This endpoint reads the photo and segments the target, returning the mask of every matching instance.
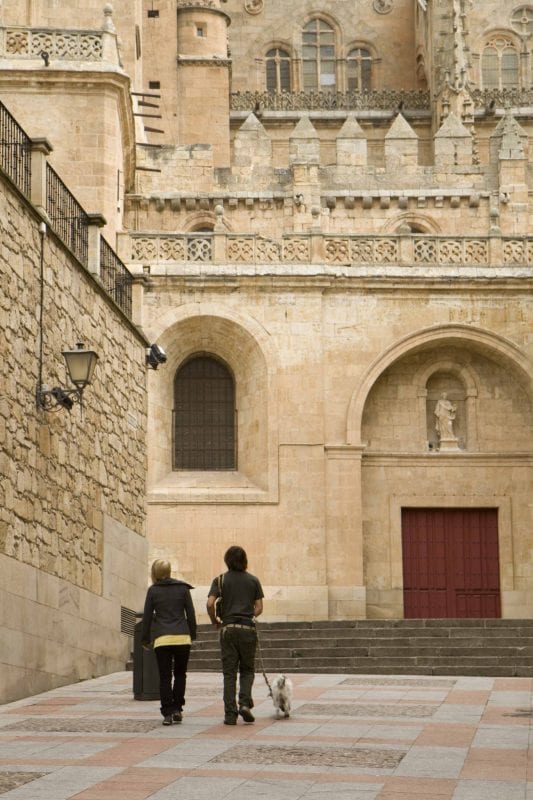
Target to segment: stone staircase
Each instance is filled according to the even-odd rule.
[[[295,673],[405,674],[420,675],[533,676],[533,620],[471,619],[450,619],[402,620],[365,620],[288,623],[257,623],[264,669],[267,675],[280,672]],[[211,626],[201,625],[196,643],[191,654],[189,671],[220,671],[218,634]],[[260,672],[262,665],[258,660],[256,668]]]

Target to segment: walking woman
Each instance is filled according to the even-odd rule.
[[[193,587],[187,583],[171,578],[171,564],[167,561],[159,559],[153,562],[151,570],[152,585],[147,592],[144,609],[141,641],[144,648],[154,647],[160,678],[160,697],[164,726],[182,722],[182,712],[185,700],[186,675],[192,640],[196,639],[196,619],[190,591]]]

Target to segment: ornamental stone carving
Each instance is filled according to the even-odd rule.
[[[178,0],[177,4],[177,8],[194,8],[198,7],[207,8],[216,8],[214,0]]]
[[[264,7],[264,0],[245,0],[244,6],[247,13],[253,15],[258,14],[262,12]]]
[[[401,105],[404,110],[428,110],[430,106],[430,99],[429,92],[425,90],[362,90],[364,91],[336,92],[312,91],[308,92],[283,92],[279,93],[255,91],[239,91],[232,93],[230,98],[231,110],[236,111],[252,111],[257,108],[274,111],[315,110],[371,110],[376,109],[385,110],[396,109]]]
[[[392,10],[393,6],[393,0],[374,0],[373,7],[376,12],[380,14],[388,14]]]
[[[6,29],[4,51],[6,56],[13,57],[25,56],[30,57],[40,57],[42,51],[46,51],[51,59],[94,61],[102,59],[102,36],[101,32],[87,33],[22,29]]]

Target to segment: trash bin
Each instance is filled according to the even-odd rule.
[[[133,668],[133,689],[134,699],[139,700],[159,700],[159,675],[156,657],[153,649],[147,650],[143,648],[141,643],[142,625],[142,619],[135,624],[134,631]]]

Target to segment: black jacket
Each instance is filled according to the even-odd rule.
[[[196,639],[197,630],[195,612],[190,593],[192,586],[182,581],[169,578],[157,582],[149,588],[146,597],[143,615],[141,640],[143,645],[149,645],[157,636],[169,635],[190,634],[192,640]]]

